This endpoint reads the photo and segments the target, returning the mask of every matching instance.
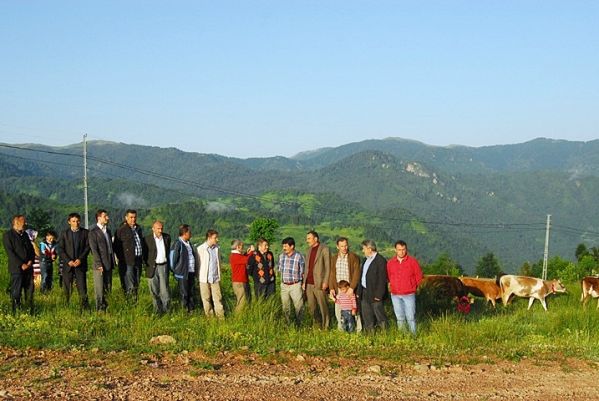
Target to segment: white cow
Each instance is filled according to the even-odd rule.
[[[547,295],[558,292],[562,293],[567,291],[566,289],[559,280],[549,280],[545,281],[537,278],[523,276],[505,275],[500,278],[500,285],[502,292],[502,301],[506,306],[512,294],[521,297],[529,297],[529,302],[528,309],[530,309],[535,299],[538,299],[546,312],[547,310],[545,299]]]

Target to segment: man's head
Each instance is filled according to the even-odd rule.
[[[242,241],[238,239],[234,239],[231,243],[231,250],[235,250],[240,251],[243,249],[243,245],[244,245],[243,241]]]
[[[337,239],[336,243],[336,247],[338,250],[340,254],[345,255],[349,252],[349,248],[348,239],[344,237],[341,237]]]
[[[152,231],[155,237],[159,238],[162,236],[163,228],[163,224],[162,222],[157,220],[157,221],[154,222],[152,226]]]
[[[127,224],[131,227],[133,227],[136,225],[137,215],[137,211],[132,209],[128,209],[125,214],[125,220]]]
[[[292,237],[288,237],[282,240],[282,247],[285,254],[291,255],[295,250],[295,241]]]
[[[67,222],[68,223],[70,228],[75,231],[80,227],[81,216],[77,213],[72,213],[68,215]]]
[[[209,246],[213,246],[218,244],[219,239],[218,237],[219,235],[217,231],[211,229],[206,232],[206,241]]]
[[[192,233],[189,225],[187,224],[183,224],[179,226],[179,236],[185,241],[189,241],[192,235]]]
[[[408,252],[408,250],[406,242],[402,240],[398,240],[394,245],[395,250],[397,257],[397,258],[401,259],[405,258]]]
[[[370,257],[373,253],[377,252],[377,248],[375,242],[372,240],[367,239],[367,240],[362,241],[361,245],[362,247],[362,251],[366,257]]]
[[[269,242],[264,238],[259,238],[257,242],[257,247],[259,252],[263,254],[267,252],[269,248]]]
[[[14,215],[12,219],[12,227],[15,231],[20,232],[21,232],[25,229],[26,223],[26,219],[24,215],[20,214],[16,215]]]
[[[306,236],[306,240],[307,244],[311,247],[317,246],[319,243],[319,236],[317,232],[313,231],[309,231]]]
[[[104,225],[107,225],[109,222],[109,216],[107,211],[103,209],[99,209],[96,213],[96,219],[97,223]]]

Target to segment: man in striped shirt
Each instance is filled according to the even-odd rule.
[[[305,267],[305,261],[302,255],[295,251],[295,240],[291,237],[287,237],[282,242],[283,252],[279,258],[278,269],[281,274],[281,295],[283,310],[288,322],[291,320],[291,316],[290,303],[293,303],[295,313],[293,321],[298,325],[300,324],[304,302],[303,297],[302,280]]]

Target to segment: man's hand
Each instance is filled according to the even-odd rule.
[[[71,266],[76,267],[77,267],[81,265],[81,263],[82,263],[80,259],[76,259],[78,260],[73,261],[73,265]]]
[[[336,294],[334,289],[330,289],[329,294],[331,295],[329,296],[335,297]]]
[[[28,269],[30,267],[29,264],[23,264],[22,263],[21,268],[23,271]]]
[[[96,269],[100,272],[104,272],[102,271],[104,270],[102,266],[100,266]]]
[[[322,286],[322,290],[325,291],[328,289],[328,285],[327,283],[323,283]]]

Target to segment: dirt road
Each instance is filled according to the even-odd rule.
[[[573,360],[524,360],[517,362],[484,360],[475,364],[449,364],[433,365],[425,361],[400,363],[373,359],[358,361],[335,357],[329,358],[283,353],[260,357],[250,354],[223,354],[211,357],[198,353],[165,354],[158,356],[137,356],[126,353],[103,353],[99,351],[72,351],[66,352],[1,349],[0,354],[0,399],[123,400],[423,400],[586,400],[599,399],[599,379],[598,366],[592,362]]]

